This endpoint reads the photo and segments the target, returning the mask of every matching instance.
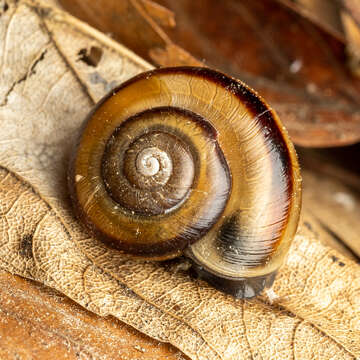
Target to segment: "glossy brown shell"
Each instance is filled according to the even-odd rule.
[[[172,258],[184,252],[202,269],[230,280],[243,277],[260,277],[274,272],[281,264],[296,230],[299,217],[301,197],[301,182],[296,153],[287,133],[274,111],[251,89],[241,82],[208,68],[179,67],[157,69],[137,76],[118,87],[99,102],[85,121],[70,168],[69,182],[76,213],[87,227],[110,247],[146,258],[161,259]],[[146,172],[147,161],[156,167]]]

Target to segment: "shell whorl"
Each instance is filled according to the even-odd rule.
[[[86,121],[76,149],[69,176],[72,197],[78,216],[92,232],[111,248],[152,259],[165,259],[174,257],[185,252],[200,267],[223,278],[256,277],[271,273],[279,267],[289,247],[297,227],[301,198],[300,175],[295,150],[276,114],[255,92],[242,83],[213,70],[202,68],[183,67],[159,69],[142,74],[124,83],[99,102]]]

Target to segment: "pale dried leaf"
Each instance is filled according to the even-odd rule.
[[[250,302],[235,299],[222,293],[178,270],[176,263],[164,264],[136,261],[108,250],[84,232],[72,215],[66,188],[66,169],[71,148],[82,120],[93,104],[113,86],[142,71],[150,69],[149,65],[121,46],[64,13],[30,0],[17,1],[12,0],[0,19],[1,58],[0,89],[1,163],[0,202],[1,206],[0,255],[1,266],[14,273],[39,280],[59,290],[93,312],[104,315],[111,314],[155,338],[170,342],[194,359],[294,358],[329,358],[350,359],[360,355],[360,316],[359,311],[360,271],[357,265],[318,243],[306,228],[297,235],[289,256],[274,285],[275,295]],[[92,47],[102,50],[100,60],[88,59]]]
[[[304,227],[304,236],[300,231],[295,240],[288,258],[274,285],[275,292],[279,297],[277,303],[304,319],[308,320],[324,332],[336,339],[347,349],[352,349],[358,354],[360,350],[353,336],[349,336],[348,332],[355,334],[359,332],[359,318],[360,268],[355,264],[338,257],[334,251],[324,247],[314,240],[314,235]],[[216,339],[215,345],[218,352],[225,354],[228,348],[235,349],[235,353],[242,350],[238,346],[244,345],[238,343],[240,337],[246,330],[246,323],[242,323],[243,315],[241,309],[240,301],[225,296],[202,284],[193,282],[186,274],[179,274],[175,277],[173,268],[166,269],[160,268],[154,263],[138,264],[122,258],[112,251],[108,251],[98,242],[98,248],[103,247],[103,252],[99,248],[92,254],[95,244],[94,239],[85,239],[80,241],[88,254],[101,267],[125,283],[135,292],[149,301],[156,306],[177,317],[181,318],[199,332],[206,339]],[[226,327],[228,333],[237,333],[237,337],[224,339],[218,325]],[[262,305],[263,312],[272,311],[274,316],[275,310]],[[194,310],[194,304],[204,304],[208,306],[200,306]],[[340,266],[334,263],[333,257],[338,258]],[[272,324],[272,336],[276,325]],[[279,340],[273,339],[275,345]],[[281,324],[280,329],[285,325]]]

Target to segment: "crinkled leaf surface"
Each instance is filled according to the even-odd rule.
[[[273,289],[267,295],[252,301],[237,300],[221,293],[202,282],[192,279],[176,261],[164,264],[136,261],[104,248],[96,239],[88,237],[72,215],[66,188],[66,172],[69,155],[81,122],[94,103],[115,85],[142,71],[150,69],[149,65],[123,47],[66,14],[60,11],[32,0],[12,1],[3,8],[0,19],[0,174],[0,266],[12,273],[36,280],[56,289],[87,309],[102,316],[112,315],[159,341],[171,343],[192,359],[291,359],[296,357],[303,359],[353,359],[360,356],[360,266],[318,243],[309,227],[301,227],[285,264],[279,273]]]

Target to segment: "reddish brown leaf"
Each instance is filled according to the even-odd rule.
[[[171,37],[180,45],[209,64],[244,80],[260,92],[274,107],[279,113],[295,142],[304,146],[333,146],[354,143],[360,139],[360,81],[350,76],[345,64],[344,45],[325,33],[302,17],[271,0],[257,1],[246,0],[239,2],[229,0],[221,2],[210,0],[173,2],[166,0],[161,0],[162,4],[170,7],[177,15],[177,27],[171,31]]]
[[[337,1],[317,0],[276,0],[300,14],[321,27],[335,37],[346,44],[346,51],[348,55],[348,66],[355,76],[360,76],[360,3],[356,0],[341,0]]]
[[[272,0],[254,1],[248,0],[238,1],[228,0],[220,2],[214,0],[184,1],[178,2],[163,0],[158,1],[176,13],[177,26],[173,29],[166,29],[168,36],[148,14],[140,2],[133,0],[119,2],[101,0],[96,2],[60,0],[61,4],[69,11],[105,32],[111,32],[114,37],[141,55],[159,65],[200,64],[188,53],[172,43],[169,37],[208,65],[219,69],[243,80],[260,92],[279,113],[295,142],[300,145],[318,147],[346,145],[360,141],[360,80],[353,78],[345,65],[346,61],[343,44],[324,32],[304,18]]]
[[[302,166],[303,186],[303,208],[305,213],[311,214],[313,219],[316,219],[319,224],[335,241],[328,241],[327,243],[341,251],[344,254],[360,262],[360,240],[359,242],[360,225],[359,221],[360,215],[360,178],[359,174],[360,164],[353,159],[359,159],[360,149],[360,145],[343,148],[315,150],[313,149],[300,149],[299,155]]]
[[[316,0],[276,0],[280,3],[286,6],[312,21],[337,38],[342,41],[346,41],[345,40],[342,24],[340,17],[340,1]]]
[[[93,1],[87,0],[83,1],[77,0],[60,0],[59,3],[72,14],[89,23],[104,32],[109,33],[117,40],[134,51],[139,55],[146,59],[162,65],[180,65],[199,64],[199,62],[184,50],[173,44],[169,37],[159,25],[170,27],[176,26],[173,13],[169,10],[149,0],[103,0]]]
[[[11,359],[100,359],[153,359],[184,360],[188,358],[168,344],[160,343],[144,335],[112,317],[103,318],[87,311],[60,293],[37,283],[20,278],[0,270],[0,359]]]

